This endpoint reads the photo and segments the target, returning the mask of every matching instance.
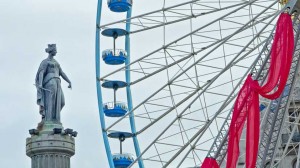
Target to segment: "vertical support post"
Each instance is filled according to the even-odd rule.
[[[120,154],[122,154],[122,141],[120,139]]]
[[[115,57],[116,54],[116,38],[117,38],[114,34],[113,40],[114,38],[113,43],[113,53]]]
[[[118,89],[114,88],[113,91],[114,89],[114,108],[116,105],[116,90]]]

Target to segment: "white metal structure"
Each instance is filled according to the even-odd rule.
[[[129,112],[123,117],[111,119],[106,119],[103,129],[104,135],[114,130],[132,132],[136,140],[132,142],[127,139],[124,151],[136,154],[136,158],[130,167],[200,167],[205,157],[214,157],[222,166],[226,162],[227,134],[235,98],[247,74],[252,73],[262,84],[267,75],[269,63],[269,54],[278,15],[289,7],[291,13],[296,9],[299,1],[290,1],[286,7],[277,0],[145,0],[135,0],[132,7],[132,16],[120,20],[120,15],[112,15],[102,11],[102,23],[96,27],[98,32],[110,28],[123,28],[127,25],[128,34],[125,43],[129,59],[126,65],[110,66],[102,65],[98,81],[115,80],[125,80],[124,73],[126,73],[127,87],[126,91],[127,99],[133,99],[128,106]],[[293,98],[300,50],[298,39],[299,22],[297,11],[293,16],[296,49],[286,91],[280,98],[272,102],[264,100],[268,106],[261,114],[261,133],[260,148],[257,163],[258,168],[268,165],[272,167],[280,165],[292,153],[298,156],[299,142],[293,137],[300,132],[298,124],[299,120],[298,110],[299,106],[298,99]],[[108,46],[107,39],[103,38],[99,46],[104,51]],[[103,99],[111,99],[111,92],[102,91],[101,95]],[[113,152],[114,148],[114,140],[110,140],[106,147]],[[239,164],[243,167],[244,153],[241,153]],[[125,94],[118,96],[126,100]],[[295,161],[299,162],[299,156]]]

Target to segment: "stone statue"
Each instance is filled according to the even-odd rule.
[[[37,90],[37,104],[40,106],[39,111],[42,116],[42,121],[52,121],[60,123],[60,112],[65,104],[64,95],[61,86],[61,81],[60,76],[69,84],[68,88],[72,88],[71,82],[66,75],[62,70],[59,63],[53,58],[57,54],[56,44],[48,44],[48,48],[44,50],[49,54],[47,58],[42,61],[37,72],[36,77],[35,83]]]

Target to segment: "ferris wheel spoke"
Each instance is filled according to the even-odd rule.
[[[226,150],[225,148],[224,150],[222,146],[226,144],[227,136],[227,131],[226,131],[229,126],[230,114],[232,113],[228,113],[227,117],[225,118],[225,122],[223,122],[223,124],[218,134],[215,138],[215,140],[209,152],[208,151],[208,156],[209,156],[220,159],[220,160],[217,161],[221,164],[223,159],[224,159],[226,153],[223,151],[227,151]],[[256,59],[251,67],[255,67],[256,64],[259,63],[259,59],[264,51],[264,49],[267,49],[268,44],[267,42],[264,48],[260,54],[260,56]],[[221,113],[220,112],[222,108],[216,112],[216,114]],[[241,80],[237,86],[235,87],[237,87],[241,84],[242,80]],[[249,72],[246,72],[244,76],[245,77]],[[220,146],[219,146],[215,143],[220,143]],[[219,150],[217,151],[213,151],[212,153],[212,150]],[[214,116],[215,119],[217,115]],[[269,38],[272,37],[271,35]],[[264,58],[267,59],[268,57]],[[271,40],[266,40],[269,41]],[[262,67],[261,69],[263,69]],[[222,107],[224,107],[223,105]]]
[[[188,142],[191,149],[193,149],[196,147],[193,147],[191,143],[191,139],[189,139],[189,135],[188,137],[187,132],[185,132],[187,140],[187,144]],[[198,157],[197,153],[193,152],[194,156],[193,154],[193,158],[196,165],[196,159],[195,161],[194,154],[199,160],[199,155]],[[187,153],[183,158],[186,158],[184,159],[189,158]],[[179,166],[177,166],[178,168],[181,164],[181,163],[180,161]],[[166,167],[168,163],[166,163],[165,167]],[[210,132],[212,131],[210,130],[209,130]],[[170,159],[169,162],[171,161]]]
[[[173,110],[181,104],[185,102],[188,99],[197,93],[200,89],[201,88],[198,88],[190,94],[185,98],[183,99],[178,103],[174,106],[169,109],[163,114],[155,120],[153,121],[148,125],[140,131],[136,134],[138,134],[143,131],[147,128],[148,128],[155,123],[161,118],[163,117]],[[210,86],[226,69],[227,71],[230,66],[229,65],[233,64],[233,63],[242,52],[240,52],[236,57],[236,58],[232,60],[230,64],[222,71],[212,78],[213,79],[210,83],[206,83],[202,86],[203,88],[201,91],[200,95],[205,92],[208,87],[207,86],[207,85]],[[167,86],[169,85],[167,84],[166,84],[158,90],[147,98],[147,99],[140,104],[135,107],[132,111],[134,111],[140,106],[143,104],[144,104]],[[116,124],[126,117],[129,113],[123,117],[122,118],[118,120],[106,129],[109,129]],[[249,51],[249,52],[243,55],[242,58],[247,56],[247,55],[251,53],[251,51]],[[242,60],[241,58],[237,60],[239,61],[234,62],[236,63],[235,64]],[[259,44],[256,48],[253,49],[254,51],[257,47],[261,46]],[[263,44],[262,42],[261,44]],[[247,47],[246,45],[245,47]]]
[[[205,5],[204,6],[205,2],[201,2],[203,3],[201,6],[206,8],[197,8],[195,7],[191,8],[191,4],[195,5],[200,6],[200,2],[199,4],[193,4],[196,2],[201,0],[193,0],[195,1],[191,1],[169,7],[165,7],[159,10],[158,10],[140,15],[136,16],[126,19],[115,22],[102,25],[100,28],[106,28],[110,26],[113,26],[118,24],[130,22],[135,30],[132,30],[130,33],[132,34],[148,30],[164,26],[180,22],[205,15],[216,13],[222,11],[240,6],[246,4],[250,4],[258,0],[256,0],[252,2],[238,1],[220,9],[213,7],[213,5],[209,6]],[[200,13],[196,11],[201,11],[201,13]]]
[[[187,113],[183,114],[183,117],[181,118],[186,119],[197,121],[200,122],[206,122],[207,120],[207,118],[209,118],[207,114],[206,117],[204,120],[197,120],[189,118],[184,118],[185,116],[190,115],[194,113],[198,113],[198,112],[203,110],[203,108],[198,108],[200,109],[194,109],[194,110]],[[225,101],[222,100],[222,101],[217,102],[210,105],[206,106],[207,108],[215,106],[225,102]]]
[[[142,152],[140,156],[137,157],[137,159],[135,159],[131,165],[128,167],[132,167],[135,162],[141,157],[144,155],[147,150],[149,150],[149,149],[152,145],[154,143],[168,130],[166,129],[164,129],[159,135],[159,136],[155,138],[155,139],[150,145],[146,147],[144,151]],[[170,124],[169,124],[167,128],[171,127],[171,125],[174,124],[172,123],[176,121],[176,119]],[[201,128],[200,130],[197,132],[201,132]],[[195,137],[191,138],[192,139]],[[181,147],[180,149],[182,149]]]
[[[184,21],[190,19],[203,16],[206,15],[219,12],[225,9],[227,9],[241,5],[245,3],[245,0],[243,3],[230,6],[228,6],[219,9],[214,7],[205,5],[200,5],[207,8],[210,8],[208,9],[197,9],[199,10],[192,9],[191,15],[188,17],[184,18],[180,17],[182,15],[172,16],[168,16],[168,18],[182,18],[177,20],[167,22],[167,21],[164,22],[163,24],[157,25],[154,23],[153,23],[154,21],[150,23],[144,22],[142,22],[143,19],[148,20],[143,17],[139,18],[139,22],[144,26],[139,26],[144,28],[142,29],[134,30],[130,32],[132,34],[141,32],[152,29],[167,25],[176,23]],[[161,18],[165,18],[160,20],[166,20],[167,20],[165,15],[161,16]],[[255,6],[258,6],[263,8],[267,8],[265,6],[257,5]],[[201,13],[197,13],[197,11],[201,11]],[[153,17],[159,18],[159,16],[155,16]],[[166,13],[166,11],[162,11],[164,12],[161,13]],[[256,4],[254,2],[253,4],[254,6]],[[168,12],[170,13],[172,11],[167,11]],[[253,3],[249,1],[248,3]],[[208,12],[203,12],[203,11],[207,11]],[[150,26],[145,26],[145,25],[149,25]],[[212,10],[213,8],[213,11],[209,11]],[[135,25],[137,25],[136,22]],[[271,9],[273,8],[268,8]],[[187,15],[186,13],[185,15]],[[149,15],[148,17],[150,17]],[[157,20],[156,22],[158,22]],[[261,4],[261,1],[260,2]],[[194,11],[196,12],[193,12]]]
[[[191,60],[191,56],[196,54],[191,53],[193,54],[190,54],[186,57],[180,59],[176,61],[171,64],[170,64],[166,67],[164,67],[155,71],[154,72],[135,81],[131,82],[131,86],[132,85],[141,81],[156,74],[157,73],[158,73],[168,68],[170,68],[170,66],[177,65],[182,61],[188,58],[190,59],[187,61]],[[209,51],[209,52],[199,59],[193,64],[186,69],[187,70],[181,71],[185,73],[185,71],[186,71],[192,67],[196,64],[203,60],[205,58],[212,52],[223,44],[224,44],[226,39],[221,41],[224,41],[220,43],[219,42],[213,43],[215,44],[219,43],[219,44]],[[227,39],[234,35],[234,34],[231,35],[226,37]],[[197,54],[202,51],[202,49],[198,51],[195,53]],[[183,69],[179,70],[178,69],[178,74],[181,70]],[[244,47],[243,50],[245,50]],[[175,74],[178,76],[179,76],[179,75]],[[239,46],[242,47],[244,46]],[[181,76],[182,74],[180,73]],[[247,46],[249,46],[248,44]]]
[[[195,135],[191,138],[191,141],[196,138]],[[207,128],[207,126],[203,127],[200,129],[200,131],[204,129],[205,128]],[[161,133],[156,139],[154,142],[162,135]],[[145,149],[147,150],[151,147],[149,146]],[[162,133],[163,133],[167,130],[165,128],[165,131],[164,129]],[[143,151],[141,155],[144,155],[142,154],[146,152],[144,151]],[[170,125],[166,128],[170,128],[168,127],[172,125]],[[176,119],[175,118],[175,121],[173,120],[175,123]],[[182,147],[181,150],[183,150]],[[171,123],[173,123],[172,121]],[[207,125],[207,124],[206,123],[206,125]],[[186,147],[186,144],[185,145]]]
[[[185,38],[191,36],[189,35],[194,34],[205,28],[210,25],[215,23],[215,22],[224,18],[236,12],[236,10],[234,10],[222,16],[203,26],[185,35],[170,43],[169,43],[162,47],[140,58],[128,65],[124,67],[110,73],[102,77],[100,80],[105,80],[103,79],[121,70],[125,70],[128,66],[131,66],[136,63],[150,56],[171,46],[177,42]],[[256,16],[251,20],[245,24],[245,25],[238,29],[238,31],[235,31],[235,33],[240,32],[247,29],[248,28],[253,26],[253,23],[252,25],[248,25],[254,21],[268,9],[266,7],[266,9]],[[225,38],[223,39],[218,41],[203,48],[197,52],[198,53],[206,49],[215,44],[224,42],[226,40],[230,38]],[[188,58],[189,58],[196,53],[192,53],[180,59],[175,63],[170,64],[169,66],[172,66]],[[237,9],[239,10],[248,5],[244,5],[240,7]],[[269,7],[274,5],[277,2],[273,2]],[[260,21],[259,21],[254,22],[259,25]],[[267,17],[262,20],[264,20],[269,18],[268,15]],[[235,35],[236,34],[232,34],[231,37]],[[167,67],[163,68],[166,69]],[[160,69],[159,73],[161,71]]]
[[[159,119],[163,117],[168,114],[168,113],[174,109],[174,107],[173,107],[165,113],[163,114],[159,117],[157,118]],[[205,92],[203,91],[207,91],[206,90],[214,81],[211,82],[207,85],[209,86],[204,86],[206,85],[202,86],[206,88],[202,90],[201,89],[201,94]],[[231,66],[231,65],[237,58],[240,54],[238,54],[235,59],[234,58],[226,69],[225,67],[225,70],[229,69]],[[144,131],[146,127],[147,128],[149,127],[153,124],[159,120],[156,120],[152,122],[151,123],[141,130],[142,131]],[[234,63],[237,63],[239,61],[241,61],[243,57],[247,56],[249,53],[250,52],[246,53],[245,56],[244,54],[242,58],[239,58],[237,62]],[[218,77],[223,73],[225,72],[223,71],[221,72],[216,76],[212,79],[217,79],[217,77]],[[193,96],[192,94],[191,96],[189,96],[184,99],[183,100],[186,101],[188,97],[189,98]],[[176,107],[180,105],[184,102],[182,101],[179,103],[178,104],[177,106],[176,104]],[[197,92],[193,92],[194,95]],[[252,42],[250,41],[248,44],[249,44]],[[242,53],[242,52],[243,51],[239,52]],[[245,47],[247,47],[246,45]],[[180,75],[182,75],[181,73]]]
[[[191,147],[188,151],[184,157],[183,156],[181,161],[180,161],[178,166],[176,167],[178,167],[182,164],[184,160],[190,152],[194,150],[195,146],[198,146],[196,145],[199,140],[200,140],[201,136],[201,134],[197,139],[195,143],[192,145],[191,146]],[[175,159],[175,157],[177,157],[175,154],[173,159]],[[216,137],[212,136],[212,140],[213,139]],[[198,144],[198,145],[202,145],[200,144],[202,143]],[[204,143],[206,142],[201,142]],[[209,127],[208,128],[209,130]]]
[[[140,80],[145,79],[150,76],[154,75],[154,74],[162,71],[163,70],[168,68],[169,67],[165,67],[156,71],[155,72],[155,73],[150,74],[145,77],[143,77],[140,79],[138,81],[142,81]],[[211,50],[209,51],[212,52],[213,51],[221,45],[222,44],[219,44]],[[174,62],[176,63],[169,64],[169,66],[178,64],[178,62]],[[207,53],[204,57],[208,55],[210,53]],[[132,82],[132,84],[136,83],[137,81],[134,81],[136,82]],[[229,37],[231,36],[227,36],[227,40],[228,38]],[[194,65],[190,66],[190,67],[194,67],[192,66]],[[180,61],[183,59],[178,60]],[[196,61],[198,62],[201,60]],[[191,60],[191,59],[192,58],[188,59]],[[178,73],[180,71],[179,69]],[[187,58],[182,58],[185,59]],[[205,61],[204,59],[203,62]]]
[[[199,136],[200,136],[203,131],[203,129],[201,129],[197,132],[195,132],[197,133],[193,135],[195,136],[192,136],[190,140],[181,147],[180,150],[178,150],[172,158],[168,160],[168,161],[165,165],[164,163],[164,168],[168,166],[169,166],[170,163],[180,154],[189,146],[191,146],[191,143]],[[194,147],[193,145],[191,149],[195,148]]]
[[[98,94],[100,111],[101,123],[104,141],[112,137],[114,129],[116,134],[125,133],[133,139],[133,143],[125,142],[124,151],[136,154],[136,158],[130,157],[131,167],[178,167],[201,167],[205,157],[214,157],[220,166],[225,161],[228,139],[228,131],[232,113],[232,107],[246,76],[251,73],[260,83],[265,83],[270,65],[270,52],[276,25],[276,18],[290,3],[285,6],[277,0],[168,0],[148,2],[136,1],[135,5],[142,3],[148,8],[158,5],[158,10],[151,10],[145,14],[143,9],[134,10],[130,0],[121,0],[130,2],[129,11],[125,19],[116,21],[112,19],[103,19],[104,25],[97,21],[97,37],[100,30],[109,28],[106,32],[126,25],[125,46],[127,53],[124,54],[124,58],[114,55],[113,59],[124,59],[125,63],[119,64],[110,70],[106,66],[101,66],[101,76],[97,77],[97,83],[105,88],[109,82],[119,82],[126,85],[126,94],[118,92],[118,99],[114,93],[114,102],[127,98],[127,105],[121,107],[125,112],[120,116],[112,118],[107,112],[102,102],[102,97]],[[262,114],[261,123],[262,132],[258,159],[257,164],[262,160],[270,162],[271,167],[280,166],[284,159],[292,154],[300,155],[299,147],[300,143],[293,141],[298,134],[300,117],[299,112],[300,107],[294,99],[290,105],[295,111],[289,111],[286,117],[282,115],[284,103],[289,104],[289,99],[285,97],[271,102],[267,100],[260,101],[266,106],[266,112]],[[113,140],[109,139],[105,144],[110,167],[117,163],[116,155],[109,153],[117,148],[108,144]],[[274,103],[281,104],[277,117],[270,111]],[[294,31],[298,32],[296,24],[300,24],[298,16],[293,15]],[[287,87],[291,90],[293,86],[292,74],[290,74]],[[241,151],[239,158],[242,162],[245,157],[245,151]],[[280,139],[285,142],[281,150],[278,146]],[[285,139],[278,138],[277,134],[284,133]],[[110,94],[109,99],[112,95],[108,91],[100,92],[101,95]],[[294,59],[291,66],[295,67],[298,60]],[[125,71],[126,81],[119,78],[123,76]],[[275,124],[273,131],[266,132]],[[300,42],[295,52],[300,51]],[[99,43],[96,36],[96,48]],[[105,52],[102,59],[108,64],[105,59]],[[96,52],[97,60],[100,52]],[[136,15],[131,17],[131,11]],[[114,104],[114,109],[120,104]],[[241,145],[246,140],[242,138]],[[263,143],[268,141],[271,137],[270,143]],[[118,41],[117,45],[124,43]],[[101,42],[103,46],[108,45]]]
[[[155,151],[157,155],[156,156],[158,157],[159,161],[163,167],[163,162],[161,156],[163,154],[159,153],[158,148],[156,144],[154,144]],[[150,122],[152,120],[147,109],[145,105],[144,104],[144,108],[145,110],[147,115],[147,119],[150,119]]]

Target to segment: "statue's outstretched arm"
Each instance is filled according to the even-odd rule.
[[[68,88],[72,88],[71,82],[67,76],[62,70],[60,67],[59,69],[60,73],[59,71],[61,77],[67,82],[69,83],[69,84]]]

